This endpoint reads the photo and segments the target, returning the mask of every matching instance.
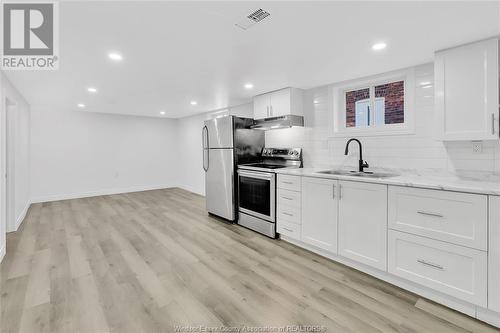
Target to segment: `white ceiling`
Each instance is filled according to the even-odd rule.
[[[50,72],[44,71],[8,72],[8,76],[21,91],[31,104],[76,109],[76,103],[86,103],[87,111],[157,116],[162,109],[166,112],[166,117],[182,117],[249,101],[253,95],[288,86],[308,88],[433,61],[433,51],[500,34],[500,2],[428,2],[424,1],[414,2],[316,2],[312,1],[292,2],[136,2],[122,1],[100,2],[60,2],[60,70]],[[271,13],[270,17],[245,32],[233,24],[257,8],[263,8]],[[120,51],[125,59],[120,63],[114,63],[107,58],[108,51]],[[371,44],[382,40],[388,44],[387,49],[377,53],[371,50]],[[85,89],[90,86],[97,87],[98,93],[91,96]],[[251,81],[255,86],[253,90],[246,90],[242,85]],[[198,106],[190,106],[190,100],[197,100]]]

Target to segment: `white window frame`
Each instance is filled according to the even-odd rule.
[[[333,123],[333,137],[370,136],[401,135],[410,134],[415,134],[415,116],[414,112],[415,102],[415,73],[413,68],[412,68],[356,80],[354,80],[332,85],[333,109],[334,122]],[[346,127],[346,106],[345,93],[351,91],[369,88],[371,104],[373,108],[375,97],[375,86],[399,81],[404,81],[404,122],[397,124],[385,124],[377,126],[375,125],[364,127]]]

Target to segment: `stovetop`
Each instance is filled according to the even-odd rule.
[[[238,169],[244,169],[258,171],[270,171],[278,169],[287,168],[298,168],[302,167],[302,148],[266,148],[268,147],[262,149],[260,162],[256,163],[244,164],[238,165]]]
[[[253,164],[246,164],[241,166],[246,166],[258,168],[273,169],[285,168],[289,166],[285,165],[281,165],[262,163],[257,163]]]

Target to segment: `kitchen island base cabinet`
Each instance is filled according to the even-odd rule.
[[[337,252],[337,207],[338,201],[336,193],[339,183],[335,180],[323,179],[308,177],[303,177],[302,180],[302,242],[309,244],[336,254]]]
[[[339,213],[338,216],[339,225],[338,229],[339,237],[339,254],[345,257],[376,268],[385,271],[387,270],[387,189],[387,185],[376,184],[348,181],[339,181],[338,204]]]

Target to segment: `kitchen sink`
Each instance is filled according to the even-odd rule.
[[[355,171],[339,170],[327,170],[323,171],[319,171],[318,173],[325,174],[337,175],[346,176],[350,176],[368,178],[388,178],[397,176],[397,174],[386,173],[378,172],[366,172],[368,171],[362,172]]]

